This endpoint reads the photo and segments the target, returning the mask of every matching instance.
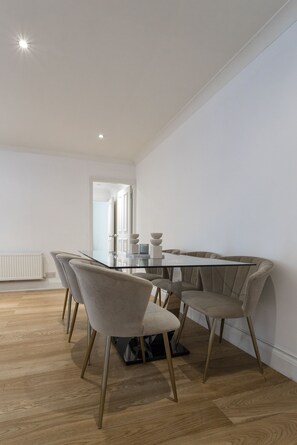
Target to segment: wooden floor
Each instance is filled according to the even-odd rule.
[[[167,366],[165,361],[129,366],[124,365],[114,349],[111,353],[109,382],[103,429],[98,431],[96,424],[103,354],[103,338],[97,338],[92,358],[92,364],[87,370],[85,380],[80,379],[80,370],[86,346],[86,320],[83,307],[79,312],[78,320],[71,345],[67,341],[64,323],[60,320],[63,296],[63,291],[36,292],[0,294],[0,444],[5,445],[63,445],[138,444],[142,445],[163,444],[169,445],[208,444],[277,444],[282,445],[297,444],[297,384],[269,368],[265,367],[266,382],[259,373],[255,359],[223,341],[221,346],[216,338],[207,384],[201,383],[208,336],[207,331],[189,320],[184,331],[183,342],[191,351],[190,355],[174,359],[179,402],[175,403],[171,400]]]

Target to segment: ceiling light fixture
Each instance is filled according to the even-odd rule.
[[[28,40],[23,39],[19,39],[19,45],[21,49],[26,50],[28,49],[29,45],[30,44],[26,41]]]
[[[99,134],[99,136],[98,136],[100,140],[103,140],[104,139],[104,135],[103,134]]]

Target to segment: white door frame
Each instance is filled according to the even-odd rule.
[[[92,251],[93,249],[93,182],[107,183],[120,184],[129,185],[132,187],[133,195],[133,218],[132,222],[133,230],[135,230],[136,226],[136,185],[135,180],[131,179],[115,178],[109,178],[98,176],[92,176],[89,180],[89,229],[88,240],[89,250]]]

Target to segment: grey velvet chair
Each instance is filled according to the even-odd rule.
[[[107,383],[111,341],[111,337],[139,337],[143,340],[143,336],[163,334],[164,343],[173,393],[176,402],[177,396],[174,373],[168,337],[168,332],[176,330],[180,325],[179,321],[173,314],[149,301],[152,285],[149,281],[134,276],[92,265],[86,264],[78,260],[73,260],[69,263],[75,271],[93,332],[82,370],[81,377],[83,378],[97,332],[106,336],[105,354],[101,390],[98,427],[102,429],[102,424]]]
[[[62,266],[65,275],[69,286],[69,290],[71,295],[75,302],[75,305],[72,317],[69,333],[68,342],[72,341],[71,340],[75,324],[79,305],[84,304],[84,302],[80,290],[75,273],[69,263],[72,259],[76,259],[80,256],[64,253],[66,254],[58,254],[56,257]],[[83,259],[84,262],[90,263],[90,261]]]
[[[157,287],[156,296],[160,295],[159,296],[159,301],[161,306],[161,290],[166,290],[166,295],[165,300],[162,307],[167,307],[171,296],[174,292],[179,297],[181,296],[181,292],[187,290],[199,289],[200,291],[202,288],[200,273],[200,267],[182,267],[181,270],[182,281],[177,285],[171,281],[171,277],[167,277],[159,278],[152,280],[153,285]],[[184,252],[181,254],[191,256],[207,258],[219,258],[220,256],[216,253],[204,251],[195,251],[193,252]]]
[[[262,375],[263,369],[251,318],[252,313],[254,312],[266,281],[273,267],[273,263],[266,259],[256,257],[240,256],[228,256],[221,259],[234,261],[256,263],[252,266],[230,266],[213,268],[205,267],[200,270],[203,290],[197,291],[190,290],[182,292],[181,298],[185,306],[180,331],[177,337],[178,343],[189,306],[199,312],[212,319],[206,362],[204,371],[203,382],[206,382],[209,363],[213,345],[217,320],[221,320],[220,339],[222,338],[225,319],[240,318],[246,318],[259,368]]]
[[[60,262],[57,258],[57,255],[62,254],[68,254],[73,255],[69,253],[62,251],[51,251],[50,253],[55,263],[56,268],[62,285],[65,289],[65,295],[62,314],[62,320],[64,320],[67,303],[68,301],[68,305],[67,326],[66,331],[68,334],[69,330],[71,313],[71,305],[72,299],[70,294],[69,293],[69,285],[63,268]],[[81,257],[78,255],[74,255],[78,258]]]
[[[133,274],[133,277],[134,276],[145,279],[149,281],[151,281],[159,279],[170,279],[170,277],[171,271],[167,268],[147,268],[146,267],[145,272],[138,272]],[[157,300],[159,297],[159,303],[161,307],[161,290],[157,286],[156,291],[154,298],[154,302],[155,304]],[[162,251],[165,253],[169,253],[179,255],[181,250],[177,249],[167,249]]]

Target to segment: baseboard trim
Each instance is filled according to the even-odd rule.
[[[32,291],[57,289],[62,288],[60,281],[56,280],[48,279],[32,281],[20,281],[0,282],[0,293],[14,292],[19,291]]]

